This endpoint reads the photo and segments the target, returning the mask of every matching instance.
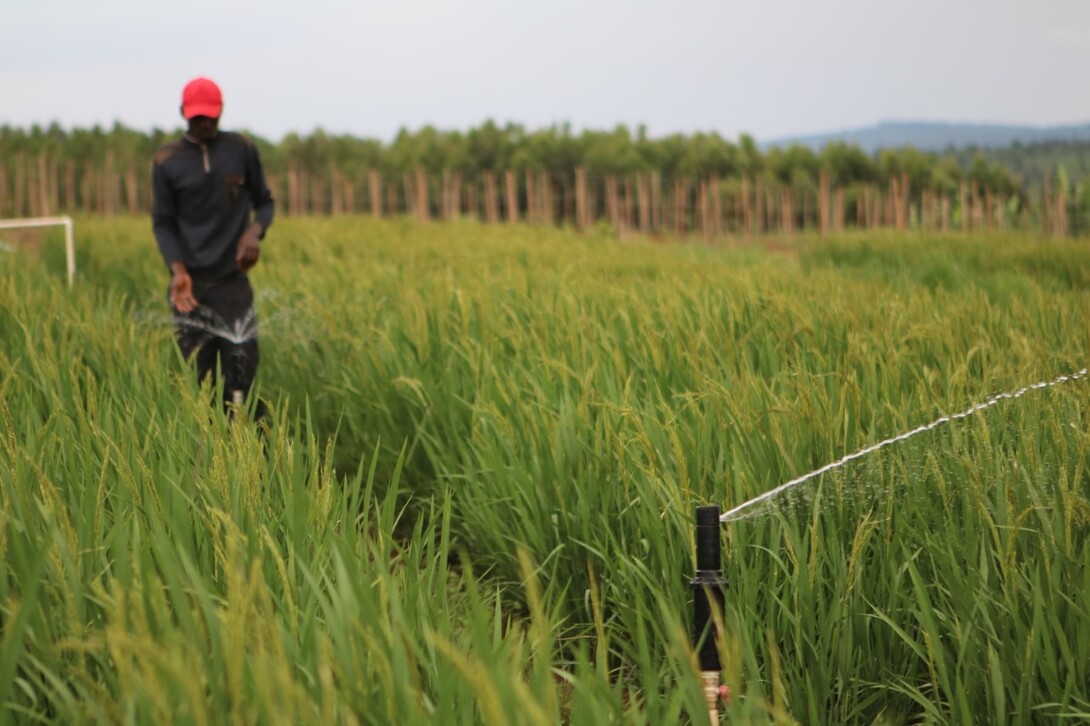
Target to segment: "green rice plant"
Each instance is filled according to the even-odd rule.
[[[453,538],[450,494],[407,510],[399,453],[387,482],[378,482],[379,456],[367,454],[353,473],[337,474],[331,465],[336,442],[315,430],[316,414],[306,405],[295,414],[285,395],[265,432],[221,417],[174,352],[166,329],[148,327],[119,296],[90,286],[67,294],[34,268],[3,277],[2,309],[17,325],[3,327],[5,364],[0,439],[2,550],[0,569],[0,701],[6,715],[19,721],[327,722],[539,722],[574,716],[569,692],[596,693],[586,712],[620,714],[635,722],[662,722],[701,707],[693,686],[643,701],[615,688],[606,667],[561,671],[554,660],[558,616],[548,584],[541,585],[531,556],[523,555],[517,594],[479,579],[468,552]],[[694,682],[687,660],[647,664],[647,673],[672,673],[676,683]],[[511,601],[531,603],[529,613],[519,616]],[[673,646],[682,655],[687,646],[680,628]]]
[[[787,256],[754,249],[656,245],[553,230],[344,218],[278,222],[255,274],[263,360],[258,385],[276,414],[260,429],[222,418],[173,348],[160,268],[143,220],[78,220],[81,277],[69,292],[55,261],[9,257],[0,262],[0,704],[20,721],[186,721],[702,723],[706,716],[687,633],[693,508],[705,502],[733,506],[844,455],[1005,392],[1086,367],[1090,302],[1077,277],[1085,252],[1077,245],[1020,238],[803,238]],[[757,516],[724,525],[728,593],[721,653],[736,722],[1034,722],[1084,718],[1088,705],[1087,393],[1083,380],[1028,393],[854,461],[779,497]]]

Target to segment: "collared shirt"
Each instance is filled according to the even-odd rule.
[[[153,231],[161,254],[166,265],[181,260],[194,279],[214,280],[241,273],[235,259],[239,240],[253,218],[262,226],[263,234],[273,220],[274,202],[266,182],[257,148],[251,140],[238,133],[220,132],[208,142],[199,142],[188,136],[161,147],[156,153],[153,166],[153,196],[152,215]]]

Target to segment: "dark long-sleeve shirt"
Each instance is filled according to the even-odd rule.
[[[153,231],[161,254],[166,265],[182,260],[194,280],[214,280],[240,273],[235,257],[239,239],[252,220],[261,224],[262,236],[273,220],[274,203],[266,182],[258,152],[252,141],[237,133],[221,132],[208,142],[200,143],[185,137],[162,147],[156,153],[153,166],[153,200],[152,213]]]

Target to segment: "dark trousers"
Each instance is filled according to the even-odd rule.
[[[253,292],[246,275],[239,274],[228,278],[214,281],[194,281],[194,296],[198,302],[198,307],[189,313],[174,312],[175,336],[180,349],[187,360],[194,358],[201,383],[210,377],[215,386],[217,367],[223,373],[225,402],[240,398],[245,399],[251,389],[259,363],[259,350],[257,336],[257,319],[253,307]]]

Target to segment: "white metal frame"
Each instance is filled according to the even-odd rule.
[[[0,229],[14,229],[32,227],[65,226],[65,234],[68,284],[70,288],[74,283],[75,273],[75,254],[73,224],[72,218],[68,216],[29,218],[0,220]],[[4,246],[5,251],[12,251],[5,246]]]

